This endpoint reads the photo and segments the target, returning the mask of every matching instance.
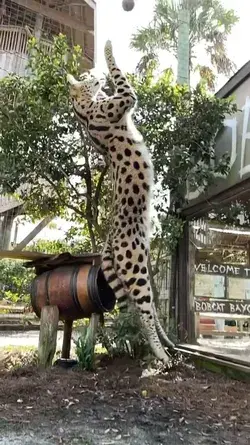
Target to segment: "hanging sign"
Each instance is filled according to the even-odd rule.
[[[241,278],[249,278],[250,280],[250,266],[248,265],[242,265],[222,264],[201,262],[195,265],[195,272],[199,274],[222,275]]]
[[[235,300],[231,301],[225,300],[227,301],[217,300],[213,300],[195,299],[194,302],[194,308],[195,312],[206,313],[220,313],[236,315],[245,315],[250,317],[250,300]]]

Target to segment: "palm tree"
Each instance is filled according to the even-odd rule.
[[[157,54],[158,50],[165,50],[177,57],[178,33],[178,8],[188,9],[190,12],[190,31],[189,35],[190,47],[190,71],[198,70],[201,76],[206,78],[212,85],[214,78],[211,68],[215,69],[218,74],[223,74],[230,76],[236,67],[227,55],[226,46],[227,38],[238,19],[233,10],[228,10],[223,7],[220,0],[180,0],[178,7],[175,0],[156,0],[156,2],[153,19],[149,26],[145,28],[139,29],[137,33],[132,36],[131,47],[143,53],[143,56],[137,67],[139,72],[143,72],[152,60],[158,60]],[[197,53],[197,48],[202,45],[210,60],[211,67],[197,64],[195,60]]]

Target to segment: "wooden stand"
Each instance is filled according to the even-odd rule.
[[[100,318],[100,315],[95,313],[91,315],[91,316],[88,328],[86,343],[90,346],[88,347],[93,350],[94,353],[94,351],[96,340],[96,335]]]
[[[38,353],[39,361],[39,365],[46,368],[52,365],[53,358],[56,351],[57,333],[59,318],[59,310],[57,306],[52,306],[46,305],[41,310],[41,316]],[[70,367],[76,364],[77,360],[70,360],[71,340],[72,334],[73,320],[68,320],[66,319],[64,323],[64,330],[62,350],[62,357],[54,363],[66,367]],[[86,348],[87,354],[93,361],[96,339],[96,335],[100,318],[100,314],[92,313],[87,333],[86,342]],[[79,259],[68,254],[63,255],[50,259],[50,263],[48,259],[44,260],[38,260],[37,267],[40,265],[40,269],[36,271],[38,275],[45,271],[41,268],[41,264],[45,267],[51,266],[51,261],[54,267],[49,270],[53,270],[63,264],[66,260],[72,264]],[[91,262],[95,265],[99,265],[101,262],[101,255],[91,255],[81,256],[85,262]],[[45,266],[42,262],[45,261]]]
[[[59,311],[57,306],[44,306],[42,309],[41,314],[40,331],[39,336],[38,357],[39,365],[44,368],[51,367],[52,363],[56,350],[57,338],[57,333],[59,318]]]
[[[85,357],[84,360],[84,367],[88,370],[93,370],[95,366],[95,352],[96,336],[98,325],[100,319],[100,315],[95,313],[94,312],[91,316],[86,336],[85,340],[84,349],[83,353]]]

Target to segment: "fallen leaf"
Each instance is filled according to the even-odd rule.
[[[73,402],[69,402],[67,406],[66,405],[66,409],[67,409],[71,408],[69,407],[76,404]]]

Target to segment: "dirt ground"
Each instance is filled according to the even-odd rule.
[[[127,360],[117,359],[111,362],[103,362],[94,374],[75,370],[65,370],[54,368],[46,373],[33,368],[23,368],[10,372],[3,371],[0,376],[0,445],[49,445],[60,444],[93,445],[150,445],[159,444],[180,445],[221,445],[225,444],[250,445],[250,385],[227,379],[217,375],[195,370],[191,365],[186,364],[168,373],[141,378],[142,370],[138,363]]]

